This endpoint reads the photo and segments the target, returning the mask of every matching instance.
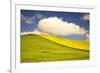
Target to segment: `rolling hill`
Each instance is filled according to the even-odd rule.
[[[89,41],[77,40],[71,40],[62,38],[57,36],[45,34],[41,34],[38,36],[42,36],[42,37],[57,43],[61,44],[65,46],[68,46],[74,48],[85,50],[89,50]]]
[[[88,60],[89,58],[89,51],[88,47],[89,45],[87,41],[83,41],[82,43],[82,41],[66,40],[62,38],[54,36],[49,35],[33,34],[29,34],[27,35],[21,35],[21,61],[22,63],[35,62],[41,62],[54,61],[58,61],[73,60]],[[78,47],[77,47],[78,45],[82,45]]]

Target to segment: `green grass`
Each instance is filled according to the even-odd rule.
[[[88,60],[89,58],[89,50],[85,50],[79,49],[74,48],[65,46],[56,42],[51,41],[38,35],[34,34],[29,34],[31,35],[21,35],[21,62],[23,63],[36,62],[40,62],[55,61],[59,61],[74,60]]]

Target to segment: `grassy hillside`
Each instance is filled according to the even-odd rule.
[[[64,45],[60,43],[58,43],[54,41],[49,39],[50,38],[45,38],[41,35],[29,34],[31,35],[21,35],[21,61],[22,63],[31,62],[38,62],[53,61],[57,61],[72,60],[85,60],[89,59],[89,50],[77,49],[72,46],[74,45],[70,46]],[[70,40],[67,42],[66,40],[67,44]],[[61,38],[56,38],[59,39]],[[53,36],[52,37],[53,39]]]
[[[73,40],[65,39],[57,36],[49,35],[45,35],[47,34],[43,35],[43,34],[38,36],[42,36],[42,37],[57,43],[61,44],[65,46],[68,46],[74,48],[85,50],[89,50],[89,41],[77,40]]]

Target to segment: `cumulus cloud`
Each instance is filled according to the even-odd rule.
[[[37,28],[40,30],[42,31],[40,32],[51,33],[49,34],[60,35],[74,35],[72,34],[81,35],[86,34],[87,31],[83,28],[80,27],[80,26],[73,23],[66,22],[61,19],[62,18],[54,17],[50,17],[48,18],[47,18],[40,20]]]
[[[83,20],[88,20],[89,22],[90,16],[91,15],[87,14],[82,17]]]

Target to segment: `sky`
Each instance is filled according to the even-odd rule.
[[[85,40],[89,37],[86,36],[89,35],[89,13],[69,12],[64,12],[48,11],[44,11],[28,10],[21,10],[21,15],[20,13],[21,19],[21,33],[26,32],[33,32],[38,29],[39,29],[38,31],[49,33],[51,34],[60,36],[64,38],[75,40]],[[86,33],[81,34],[81,33],[83,30],[83,28]],[[52,31],[53,28],[56,31]],[[47,24],[42,24],[45,22]],[[77,33],[77,29],[79,30]],[[71,32],[68,32],[69,30]],[[51,27],[52,25],[52,29]],[[64,27],[64,31],[63,29]],[[65,32],[66,30],[67,32]],[[48,28],[45,28],[46,27]]]

